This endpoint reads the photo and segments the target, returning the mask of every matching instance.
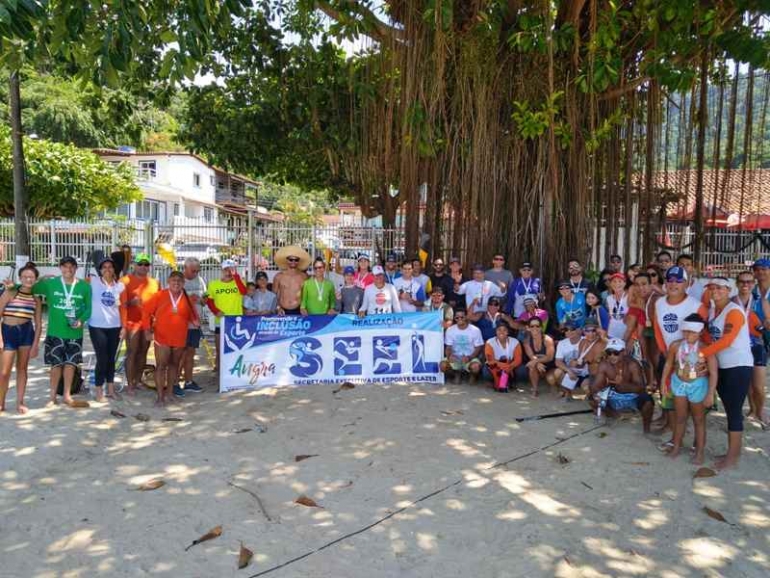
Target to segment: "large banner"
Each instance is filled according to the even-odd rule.
[[[443,331],[439,312],[371,315],[361,319],[351,315],[289,316],[233,316],[222,319],[221,339],[220,392],[276,386],[330,384],[346,382],[361,383],[382,383],[399,381],[444,383],[439,365],[443,355]]]

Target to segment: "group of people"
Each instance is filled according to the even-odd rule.
[[[551,302],[531,263],[522,262],[515,273],[505,268],[505,255],[495,254],[489,267],[476,263],[466,278],[461,260],[434,258],[428,275],[420,258],[399,261],[392,255],[373,267],[369,255],[361,253],[356,264],[335,272],[298,246],[279,249],[275,261],[281,269],[271,282],[264,271],[258,272],[254,282],[243,282],[231,260],[222,261],[220,279],[204,281],[197,259],[187,259],[181,271],[172,271],[163,287],[150,274],[151,256],[140,253],[134,257],[131,269],[123,277],[110,256],[97,263],[97,275],[78,280],[75,258],[60,259],[60,275],[41,279],[33,263],[19,270],[18,283],[9,285],[0,297],[2,332],[0,368],[0,410],[4,410],[11,372],[16,365],[17,411],[23,414],[29,360],[37,355],[43,326],[41,297],[46,300],[48,321],[44,344],[44,361],[50,368],[50,402],[55,403],[61,381],[64,403],[72,404],[71,387],[82,358],[83,334],[87,325],[95,355],[94,384],[97,401],[121,397],[115,386],[115,362],[121,340],[126,342],[126,386],[129,397],[141,388],[149,346],[154,344],[156,403],[163,406],[173,398],[202,391],[193,376],[195,353],[201,342],[205,306],[212,314],[216,333],[223,315],[315,315],[339,313],[365,315],[422,311],[437,311],[445,331],[445,350],[441,368],[450,378],[489,379],[497,391],[509,391],[518,379],[536,396],[543,381],[568,401],[581,389],[599,417],[630,409],[640,410],[645,433],[651,429],[655,403],[652,393],[659,393],[661,431],[671,431],[671,438],[660,447],[674,457],[680,453],[687,422],[692,415],[695,430],[694,461],[704,461],[705,416],[718,394],[728,415],[729,449],[717,466],[734,466],[740,456],[744,399],[749,398],[750,416],[765,426],[765,370],[770,332],[770,260],[760,259],[733,280],[718,276],[698,278],[692,257],[681,254],[676,261],[664,250],[647,266],[633,265],[623,270],[621,257],[615,254],[595,285],[584,276],[580,261],[569,260],[566,278],[555,285],[555,300]],[[220,340],[215,340],[217,366]]]

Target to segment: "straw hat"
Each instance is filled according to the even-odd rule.
[[[312,259],[306,251],[297,245],[285,246],[276,252],[275,259],[276,264],[282,269],[288,268],[288,264],[287,259],[290,257],[296,257],[300,259],[298,266],[298,270],[305,270],[310,266]]]

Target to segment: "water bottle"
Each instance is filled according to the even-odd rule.
[[[498,390],[501,391],[508,392],[509,390],[508,386],[509,376],[508,372],[503,371],[500,376],[498,384]]]

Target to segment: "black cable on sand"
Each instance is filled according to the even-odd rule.
[[[252,575],[247,578],[259,578],[316,554],[343,541],[363,533],[375,527],[414,506],[433,497],[438,495],[464,482],[462,477],[409,503],[405,506],[393,511],[385,516],[366,526],[344,535],[321,546],[274,566]],[[482,471],[487,471],[499,468],[534,455],[575,438],[584,435],[602,427],[602,425],[597,425],[586,430],[558,440],[547,445],[504,461],[498,462]]]

